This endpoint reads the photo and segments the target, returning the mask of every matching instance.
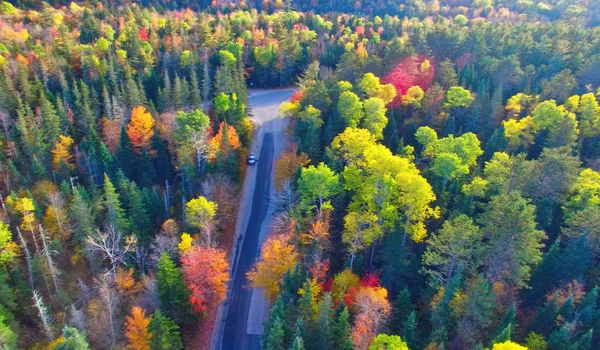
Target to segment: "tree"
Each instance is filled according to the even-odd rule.
[[[214,219],[218,206],[215,202],[208,201],[203,195],[189,201],[186,205],[186,220],[189,225],[200,230],[201,234],[205,236],[207,247],[212,247],[212,237],[215,223]]]
[[[509,340],[505,342],[496,344],[493,345],[492,350],[527,350],[528,348],[529,347],[522,346]]]
[[[297,146],[293,146],[290,150],[285,152],[281,153],[279,157],[275,163],[275,176],[274,174],[275,189],[280,192],[285,182],[292,178],[297,172],[299,168],[303,167],[307,165],[309,161],[308,157],[305,153],[297,154]]]
[[[542,256],[543,240],[547,238],[544,232],[536,228],[535,213],[535,207],[522,197],[519,192],[514,191],[507,194],[501,194],[492,198],[478,221],[482,226],[483,235],[487,242],[487,247],[485,251],[486,261],[486,276],[491,283],[502,282],[506,288],[521,288],[529,278],[531,269],[541,261]]]
[[[369,346],[369,350],[409,350],[408,346],[407,346],[406,342],[402,341],[401,337],[396,335],[378,334],[373,341],[373,343]]]
[[[164,314],[158,309],[153,315],[147,329],[152,334],[150,346],[151,350],[182,350],[183,346],[178,325],[169,318],[163,315]]]
[[[0,265],[4,266],[10,264],[18,255],[18,247],[16,243],[12,241],[12,234],[9,229],[9,225],[5,224],[0,221]]]
[[[284,343],[284,337],[285,335],[282,321],[277,317],[272,327],[269,331],[269,335],[266,342],[266,347],[265,345],[266,350],[285,350]]]
[[[127,134],[131,141],[136,152],[140,155],[142,148],[148,148],[150,144],[150,140],[154,132],[154,120],[150,113],[146,112],[146,109],[142,106],[134,107],[131,113],[131,119],[127,127]]]
[[[391,312],[391,306],[387,299],[387,289],[380,287],[366,287],[360,289],[356,294],[356,302],[359,311],[356,317],[352,331],[352,340],[357,350],[367,350],[372,343],[377,334],[381,332]]]
[[[331,210],[333,209],[328,199],[336,195],[339,190],[339,176],[334,173],[327,165],[321,163],[316,167],[312,165],[302,169],[298,185],[298,189],[301,199],[300,207],[310,210],[316,209],[320,218],[324,209]]]
[[[373,97],[368,99],[364,101],[365,116],[363,126],[371,132],[377,140],[381,140],[383,137],[383,131],[389,119],[385,116],[386,110],[384,101],[381,98]]]
[[[62,341],[53,348],[56,350],[90,350],[91,348],[86,340],[86,336],[75,328],[65,325],[63,332]]]
[[[347,126],[352,127],[358,127],[359,124],[364,117],[363,103],[362,103],[357,95],[350,91],[346,91],[342,93],[341,92],[337,106],[338,112],[342,118],[345,122]]]
[[[177,125],[176,134],[178,140],[183,147],[190,146],[195,150],[197,171],[201,173],[208,148],[208,136],[209,118],[199,109],[187,113],[179,110],[175,120]]]
[[[478,226],[474,225],[472,219],[462,213],[456,218],[446,221],[441,229],[427,240],[427,249],[423,257],[423,265],[428,267],[425,271],[430,277],[430,284],[437,286],[445,286],[450,282],[458,265],[462,266],[465,273],[470,274],[478,268],[481,261],[482,245],[482,234]]]
[[[180,271],[175,265],[167,254],[163,253],[157,265],[157,290],[161,309],[166,315],[181,325],[190,321],[189,304],[189,291],[186,287],[184,281],[183,276]]]
[[[125,335],[129,341],[128,348],[136,350],[150,350],[150,343],[153,336],[148,330],[148,326],[151,322],[152,316],[146,318],[145,311],[139,307],[135,306],[132,307],[131,316],[126,316],[126,322],[125,326],[126,328]]]
[[[48,310],[40,294],[34,289],[32,299],[34,303],[34,307],[36,308],[43,328],[49,341],[54,340],[54,335],[53,331],[51,327],[51,319],[49,313],[48,315]]]
[[[191,291],[190,298],[190,302],[196,312],[203,313],[216,306],[226,299],[227,283],[229,280],[229,265],[223,250],[211,248],[192,247],[181,257],[182,270],[187,287]]]
[[[247,278],[254,288],[262,288],[266,298],[272,303],[279,292],[280,284],[283,280],[284,274],[289,271],[293,271],[294,266],[298,263],[298,254],[292,244],[288,241],[289,237],[282,235],[268,237],[262,248],[260,257],[255,263],[251,270],[247,274]]]
[[[58,140],[55,145],[52,151],[53,157],[52,162],[55,170],[59,170],[64,163],[67,167],[72,168],[73,166],[71,163],[72,159],[71,148],[74,142],[71,137],[67,136],[60,135]]]
[[[136,242],[134,237],[130,236],[124,238],[120,230],[109,225],[102,233],[99,229],[96,233],[87,237],[86,242],[88,249],[92,251],[96,251],[101,253],[104,259],[109,259],[111,266],[110,273],[114,275],[116,271],[117,266],[125,263],[126,258],[128,254],[135,250]]]

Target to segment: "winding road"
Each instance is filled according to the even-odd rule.
[[[258,163],[253,167],[248,168],[242,192],[241,203],[236,231],[236,238],[231,257],[231,280],[228,287],[228,298],[220,307],[212,340],[212,349],[235,350],[242,349],[259,350],[263,323],[267,316],[268,308],[261,290],[247,288],[246,273],[252,266],[259,253],[261,244],[267,236],[272,212],[269,201],[273,190],[272,180],[273,174],[273,163],[285,145],[285,129],[288,121],[277,118],[278,109],[282,102],[289,100],[295,89],[280,89],[276,90],[250,90],[249,99],[252,117],[260,125],[251,150],[258,155]]]

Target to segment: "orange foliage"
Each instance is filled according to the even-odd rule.
[[[53,159],[52,161],[55,169],[59,169],[62,164],[66,164],[70,167],[73,167],[71,163],[72,159],[71,151],[74,141],[70,136],[66,136],[60,135],[58,140],[55,145],[54,149],[51,151],[53,155]]]
[[[361,25],[355,28],[355,34],[358,36],[363,35],[365,32],[365,27]]]
[[[278,235],[269,237],[265,242],[262,249],[260,259],[259,258],[251,270],[247,274],[247,278],[253,287],[263,289],[266,298],[272,303],[275,299],[280,289],[279,287],[287,270],[293,271],[298,259],[298,254],[295,250],[294,246],[289,243],[289,235]]]
[[[291,102],[300,102],[303,100],[304,96],[304,91],[302,90],[296,90],[292,95],[290,99]]]
[[[234,127],[221,122],[219,126],[219,130],[217,134],[209,141],[209,160],[213,163],[216,159],[217,154],[220,150],[226,157],[231,150],[237,150],[241,148],[241,144],[237,133]],[[227,136],[227,141],[225,144],[223,141],[224,134],[228,135]]]
[[[123,268],[119,267],[116,271],[115,280],[116,287],[120,294],[124,296],[135,295],[141,290],[143,286],[134,279],[133,274],[134,270],[131,268],[127,270]]]
[[[150,341],[153,335],[148,332],[148,326],[153,316],[146,318],[145,315],[145,311],[139,307],[135,306],[132,309],[131,316],[127,316],[125,326],[126,328],[125,335],[129,341],[128,348],[136,350],[150,350]]]
[[[357,45],[356,52],[358,56],[364,59],[365,59],[368,57],[368,53],[363,42],[359,42]]]
[[[150,140],[153,134],[154,120],[150,114],[146,110],[143,106],[138,106],[133,109],[131,113],[131,119],[127,127],[127,133],[137,153],[140,153],[142,148],[146,148],[149,146]]]
[[[275,169],[274,182],[275,188],[278,192],[281,189],[286,180],[290,179],[297,172],[298,168],[306,165],[309,161],[308,157],[305,153],[297,154],[297,145],[294,143],[290,150],[281,154],[279,158],[275,163]]]
[[[359,310],[352,331],[352,340],[357,350],[367,350],[376,335],[382,331],[391,313],[391,306],[387,298],[388,294],[386,289],[381,287],[368,287],[359,289],[356,295],[356,303]]]
[[[227,283],[229,279],[229,266],[224,251],[220,249],[198,247],[196,246],[189,249],[181,259],[184,279],[191,292],[190,301],[193,307],[196,312],[205,312],[214,307],[226,299]]]

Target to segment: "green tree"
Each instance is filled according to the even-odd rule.
[[[63,330],[63,341],[56,345],[53,349],[60,350],[87,350],[91,349],[86,339],[86,336],[80,332],[75,328],[66,325]]]
[[[179,332],[179,328],[175,322],[166,316],[158,309],[153,315],[148,327],[149,332],[152,336],[150,346],[151,350],[183,350],[183,345],[182,340]]]
[[[427,249],[423,256],[423,265],[428,267],[424,270],[430,277],[430,284],[434,286],[446,286],[452,279],[454,273],[459,265],[463,267],[463,273],[469,275],[477,269],[481,262],[483,245],[482,240],[483,236],[478,226],[474,225],[472,219],[462,213],[458,217],[445,221],[441,229],[435,234],[431,235],[427,241]]]
[[[116,191],[114,186],[107,175],[105,173],[104,178],[104,187],[103,206],[106,211],[106,218],[108,223],[116,228],[120,230],[124,233],[128,233],[131,224],[127,218],[126,219],[125,211],[122,207],[119,195]]]
[[[161,310],[169,317],[179,324],[188,324],[191,320],[189,298],[189,292],[185,285],[182,274],[172,261],[168,255],[164,252],[159,261],[157,267],[157,291],[160,303]]]
[[[301,207],[307,210],[311,210],[316,208],[318,215],[321,216],[323,209],[331,210],[333,209],[328,199],[336,195],[340,191],[339,182],[339,176],[332,171],[326,164],[321,163],[316,167],[312,165],[302,169],[298,183],[298,189],[301,200]]]
[[[485,253],[486,258],[485,269],[486,276],[491,283],[501,282],[508,288],[518,288],[524,286],[530,275],[531,269],[541,261],[542,257],[543,240],[547,238],[544,232],[537,229],[535,210],[535,206],[521,196],[520,192],[514,191],[507,194],[501,194],[491,199],[484,213],[480,216],[478,221],[482,226],[482,231],[487,243]]]
[[[372,344],[369,346],[369,350],[409,350],[407,343],[402,340],[400,336],[394,335],[380,334],[375,337]]]
[[[346,91],[341,93],[337,106],[338,112],[342,118],[345,122],[347,126],[354,127],[358,127],[359,124],[364,117],[363,103],[362,103],[357,95],[350,91]]]
[[[265,347],[266,350],[285,350],[284,339],[285,335],[282,321],[277,317],[274,322],[271,329],[269,331],[269,335],[266,342]]]
[[[364,101],[365,116],[363,124],[363,127],[369,130],[374,136],[377,140],[381,140],[383,137],[383,131],[389,119],[385,116],[386,112],[384,101],[381,98],[373,97],[368,99]]]
[[[212,237],[214,229],[214,219],[218,206],[215,202],[208,201],[204,196],[200,196],[189,201],[186,205],[186,220],[189,225],[199,230],[205,236],[207,244],[210,248],[212,245]]]

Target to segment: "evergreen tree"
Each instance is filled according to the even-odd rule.
[[[274,322],[271,329],[269,331],[269,335],[267,339],[265,349],[268,350],[285,350],[284,340],[285,334],[283,324],[280,318],[277,317]]]
[[[407,343],[410,349],[418,349],[418,342],[417,331],[418,327],[417,324],[417,320],[415,311],[412,311],[404,323],[401,334],[401,338]]]
[[[114,186],[106,174],[105,173],[104,180],[104,187],[103,206],[106,211],[106,219],[107,223],[120,230],[124,233],[129,232],[130,226],[130,222],[126,218],[124,209],[122,207],[121,202]]]
[[[136,164],[137,156],[134,150],[133,145],[127,134],[125,127],[122,126],[119,146],[117,152],[117,165],[124,173],[128,178],[135,181],[137,178],[137,168]]]
[[[168,255],[164,252],[159,261],[157,267],[157,289],[160,305],[160,309],[170,318],[180,325],[185,324],[189,324],[192,320],[190,312],[191,308],[189,304],[189,292],[185,285],[182,274],[172,261]]]
[[[138,172],[138,183],[142,188],[151,187],[154,183],[157,177],[156,173],[152,159],[148,153],[145,148],[142,151],[140,158]]]
[[[69,326],[65,326],[63,330],[63,340],[54,347],[54,349],[59,350],[87,350],[91,349],[86,339],[86,336],[78,331],[77,329]]]
[[[179,332],[179,328],[175,322],[169,318],[163,315],[161,311],[157,310],[153,315],[152,319],[149,324],[148,329],[152,335],[150,349],[155,350],[183,350],[183,345],[182,340]]]
[[[332,331],[334,348],[341,350],[352,350],[354,347],[351,338],[351,329],[349,321],[349,313],[346,307],[342,301],[338,307],[336,311],[336,316]]]
[[[135,183],[131,182],[128,187],[128,212],[130,219],[133,232],[136,234],[137,242],[140,247],[147,247],[152,239],[152,227],[147,209],[143,203],[141,191]]]

